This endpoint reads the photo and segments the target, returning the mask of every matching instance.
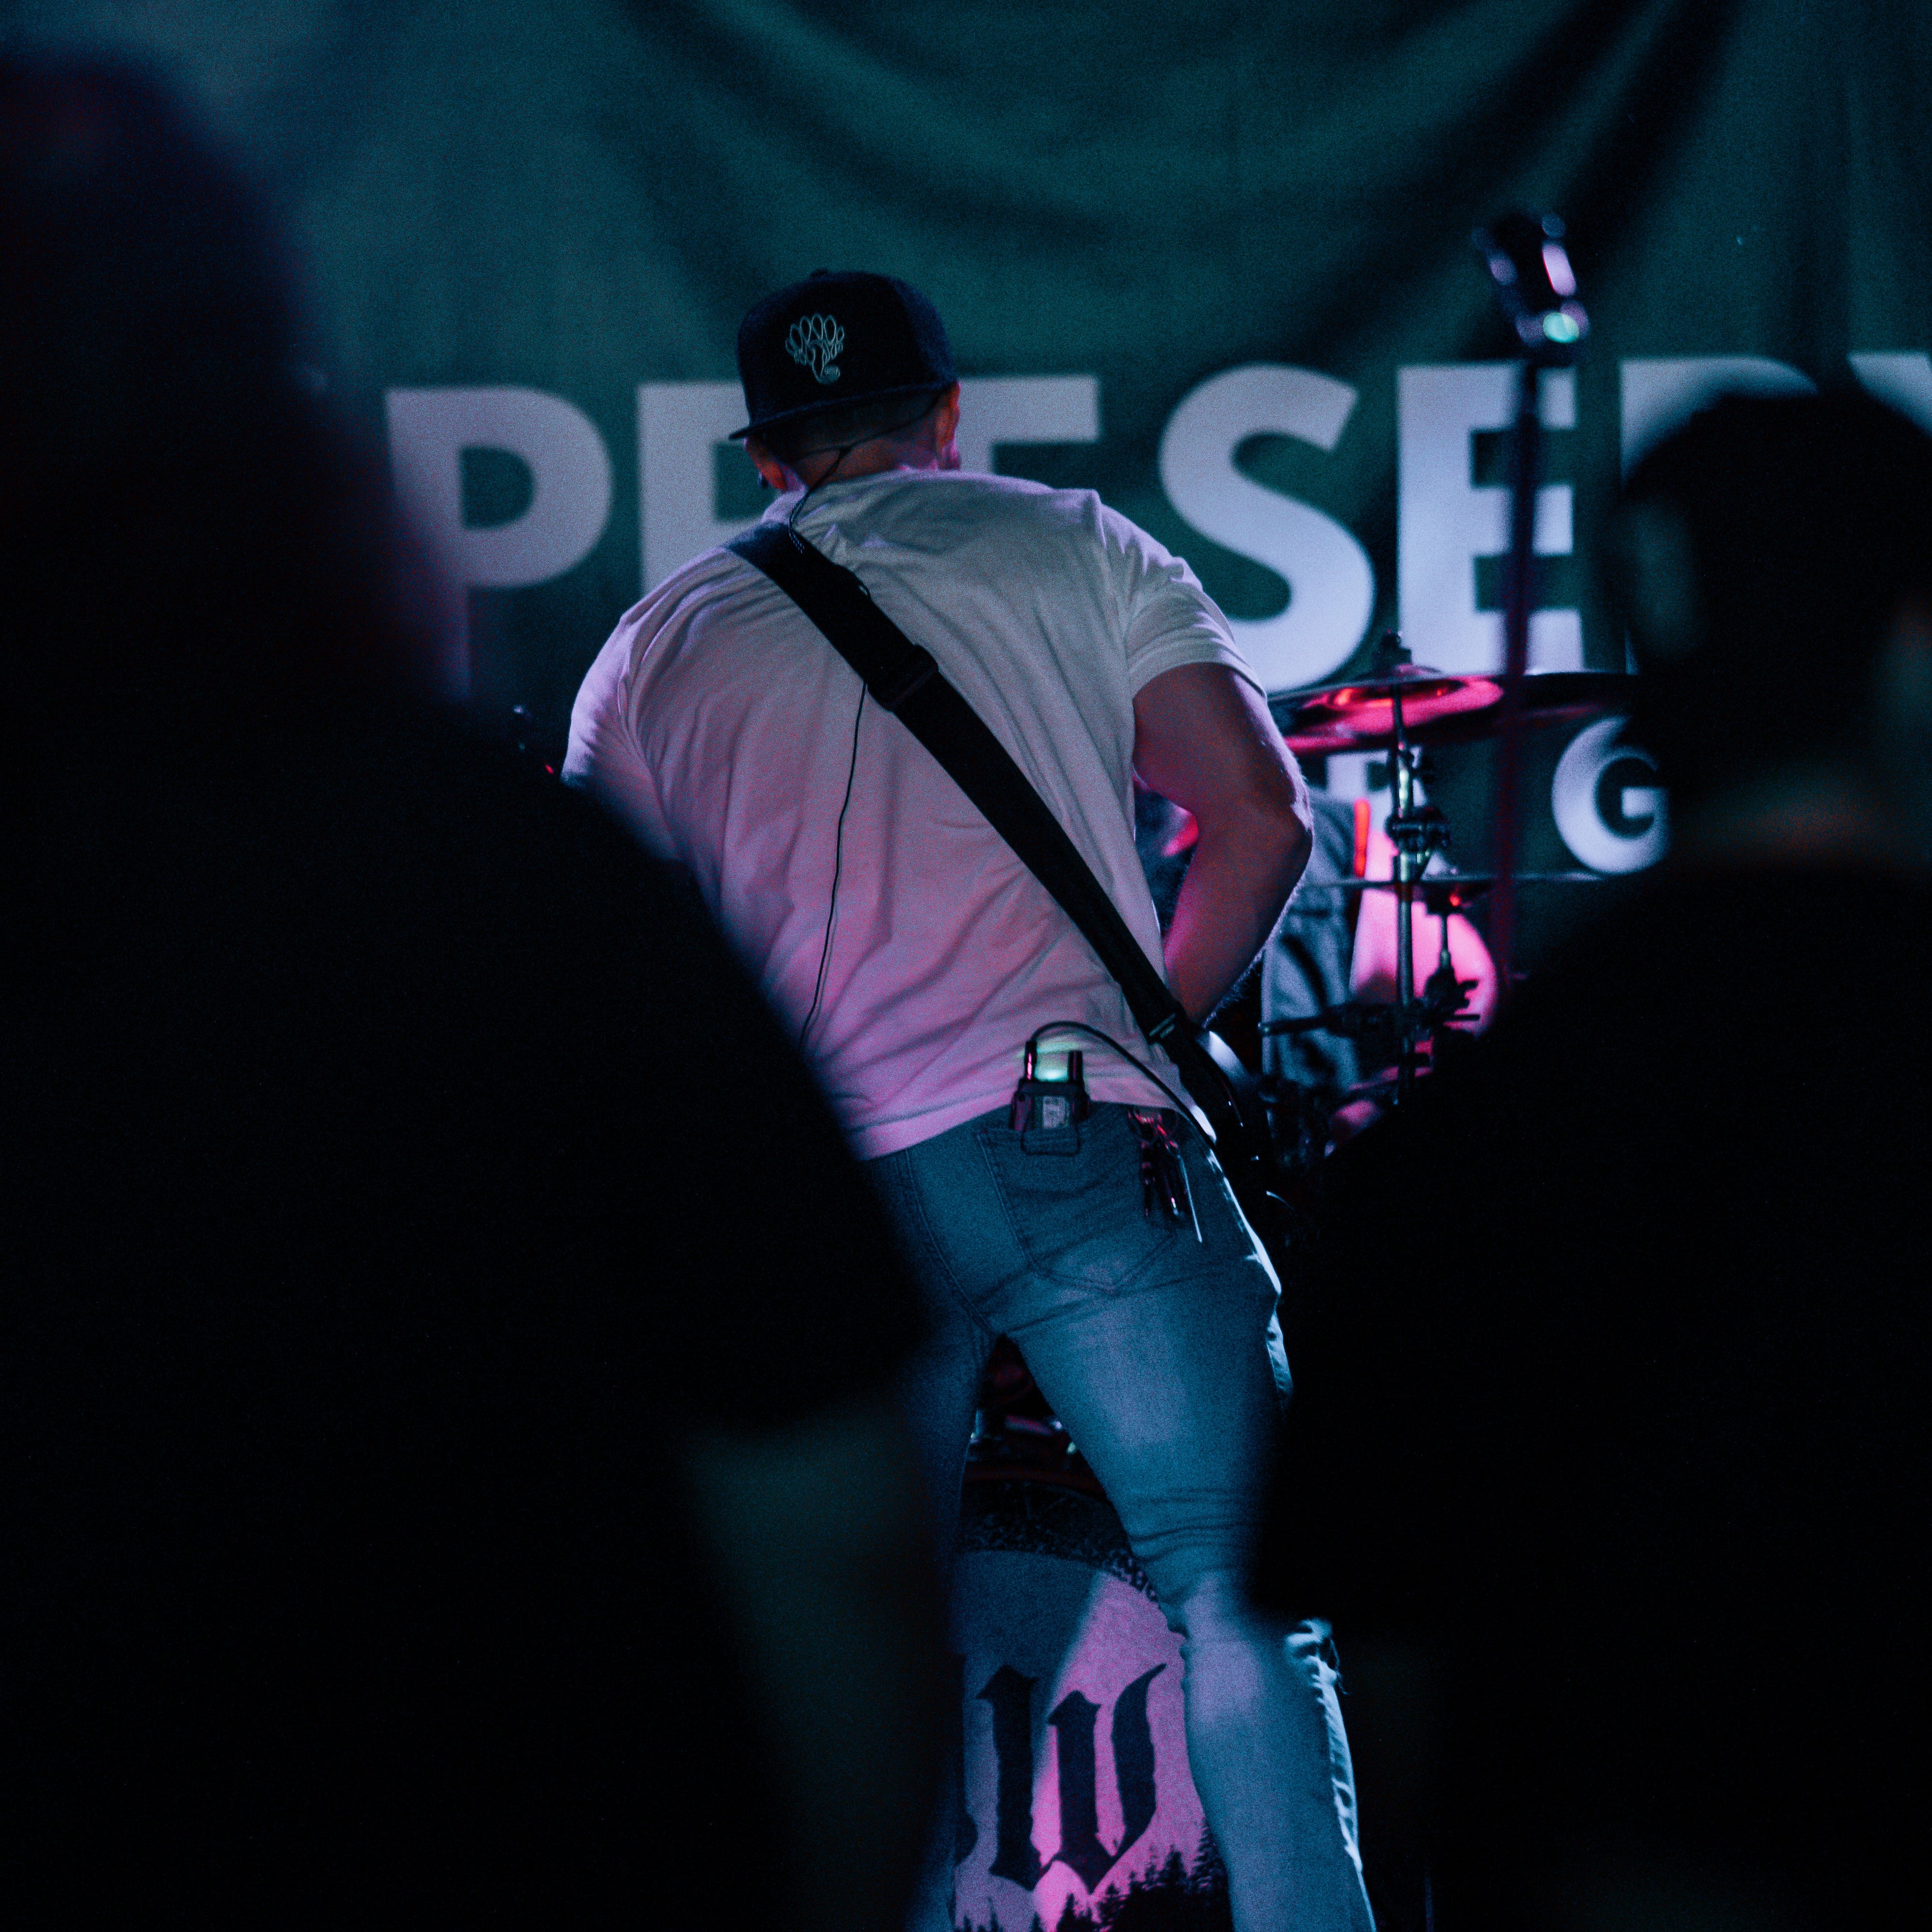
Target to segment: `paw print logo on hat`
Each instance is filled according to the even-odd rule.
[[[800,317],[793,322],[784,343],[788,352],[796,362],[808,369],[818,382],[826,386],[838,380],[841,373],[836,361],[844,346],[845,338],[842,327],[834,317],[821,313]]]

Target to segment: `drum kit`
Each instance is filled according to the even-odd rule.
[[[1312,1015],[1262,1019],[1263,1036],[1324,1030],[1348,1037],[1394,1037],[1394,1082],[1370,1084],[1400,1106],[1413,1098],[1425,1040],[1438,1043],[1465,1013],[1474,982],[1459,979],[1450,956],[1448,918],[1490,892],[1503,875],[1440,869],[1436,862],[1450,843],[1443,812],[1420,799],[1424,755],[1429,746],[1479,742],[1498,730],[1505,687],[1495,677],[1454,675],[1412,664],[1393,631],[1379,641],[1368,675],[1283,700],[1282,735],[1289,748],[1304,757],[1371,752],[1388,754],[1392,800],[1385,830],[1396,850],[1391,878],[1356,878],[1304,888],[1304,895],[1389,891],[1397,902],[1396,997],[1392,1002],[1348,1000]],[[1523,724],[1544,727],[1573,722],[1628,707],[1634,678],[1623,674],[1584,671],[1531,674],[1520,682],[1519,715]],[[1415,983],[1413,912],[1418,905],[1442,922],[1438,963],[1418,991]],[[1592,872],[1516,872],[1510,882],[1595,882]]]

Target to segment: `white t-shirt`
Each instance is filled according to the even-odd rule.
[[[708,551],[665,580],[621,620],[576,699],[565,777],[591,788],[656,850],[685,865],[800,1041],[864,1157],[912,1145],[1010,1100],[1028,1036],[1054,1022],[1083,1022],[1167,1070],[1138,1034],[1123,996],[1072,922],[922,746],[868,697],[859,678],[784,593],[754,566],[724,549]],[[1041,792],[1156,966],[1162,958],[1159,925],[1133,844],[1133,694],[1156,675],[1187,662],[1216,662],[1248,675],[1223,618],[1186,565],[1094,495],[982,474],[901,470],[832,484],[810,497],[797,527],[820,550],[859,574],[881,608],[932,656]],[[1096,1099],[1159,1103],[1149,1082],[1090,1038],[1062,1038],[1086,1053],[1088,1088]],[[767,521],[790,514],[796,493],[773,504]]]

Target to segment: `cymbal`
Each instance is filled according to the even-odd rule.
[[[1291,749],[1310,753],[1381,748],[1394,742],[1394,698],[1400,693],[1405,734],[1414,737],[1451,716],[1490,710],[1502,702],[1502,684],[1492,678],[1460,676],[1414,665],[1400,665],[1369,677],[1295,694],[1281,701],[1293,706],[1282,729]]]
[[[1394,698],[1400,692],[1405,735],[1414,742],[1467,742],[1493,735],[1499,724],[1504,686],[1498,677],[1458,676],[1414,665],[1401,665],[1368,678],[1286,696],[1278,700],[1283,736],[1292,750],[1309,755],[1388,749],[1394,744]],[[1630,704],[1637,680],[1625,673],[1581,671],[1532,673],[1524,679],[1522,700],[1524,722],[1540,727],[1584,718]]]

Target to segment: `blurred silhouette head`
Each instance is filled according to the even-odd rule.
[[[16,689],[104,723],[185,715],[255,722],[310,706],[318,697],[407,684],[428,658],[428,619],[416,617],[380,474],[330,420],[298,365],[299,328],[283,256],[256,196],[154,79],[112,60],[7,54],[0,62],[0,520],[7,674]]]
[[[1802,764],[1868,766],[1885,717],[1900,624],[1932,604],[1932,440],[1895,411],[1857,392],[1811,396],[1729,397],[1700,412],[1644,456],[1628,478],[1608,564],[1642,677],[1636,734],[1657,755],[1676,798],[1689,804]]]

